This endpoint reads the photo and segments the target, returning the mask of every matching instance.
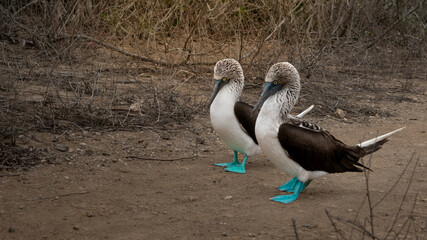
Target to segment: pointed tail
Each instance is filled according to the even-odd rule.
[[[296,116],[296,117],[300,118],[304,118],[307,113],[308,113],[313,109],[314,105],[311,105],[311,106]]]
[[[380,136],[366,141],[359,144],[357,144],[357,146],[363,149],[365,154],[363,155],[366,155],[374,152],[380,149],[383,144],[389,140],[387,138],[396,133],[404,129],[406,127],[401,127],[403,128],[398,129]]]

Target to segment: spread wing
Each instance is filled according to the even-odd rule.
[[[258,142],[255,135],[255,125],[257,117],[259,113],[259,110],[257,111],[253,114],[252,113],[253,106],[250,105],[239,101],[240,102],[236,102],[234,109],[235,114],[238,120],[242,127],[246,132],[253,140],[257,145],[259,143]]]
[[[362,148],[355,146],[348,146],[335,138],[328,132],[314,124],[304,121],[297,123],[284,123],[280,126],[278,136],[280,144],[288,153],[290,158],[299,164],[305,169],[311,171],[324,171],[330,173],[334,173],[350,171],[362,171],[358,166],[365,168],[363,165],[357,162],[362,155]]]

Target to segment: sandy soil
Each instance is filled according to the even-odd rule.
[[[379,151],[363,161],[369,161],[373,172],[369,173],[369,196],[373,207],[369,209],[365,175],[361,173],[350,173],[331,175],[316,180],[302,193],[297,201],[287,205],[269,201],[270,197],[281,194],[276,188],[291,178],[280,171],[263,155],[250,158],[246,174],[227,173],[211,164],[232,160],[232,153],[218,138],[211,128],[206,108],[187,124],[174,123],[163,129],[144,128],[130,131],[89,130],[69,129],[61,132],[31,131],[18,139],[18,143],[35,149],[43,149],[47,157],[40,164],[23,171],[0,171],[0,239],[291,239],[297,236],[301,239],[351,238],[362,239],[361,228],[365,229],[379,238],[394,238],[397,234],[401,240],[407,233],[407,239],[422,239],[426,237],[427,211],[427,181],[425,175],[427,168],[427,134],[426,95],[424,91],[406,93],[404,99],[397,101],[391,98],[374,99],[370,104],[378,109],[383,109],[393,113],[388,118],[380,115],[361,118],[353,115],[342,118],[332,115],[313,114],[307,118],[327,129],[339,139],[351,145],[406,125],[405,130],[396,135]],[[414,85],[422,89],[427,87],[424,70],[414,77]],[[295,112],[316,103],[303,94]],[[260,90],[256,88],[246,89],[244,99],[253,102]],[[205,99],[209,98],[211,82],[203,87]],[[182,83],[190,89],[195,80]],[[354,89],[354,98],[360,97]],[[375,84],[392,84],[386,81]]]

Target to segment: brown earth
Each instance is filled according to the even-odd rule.
[[[327,129],[338,138],[349,144],[354,144],[380,134],[405,126],[405,130],[397,134],[380,150],[363,161],[370,161],[369,192],[366,188],[366,179],[364,173],[350,173],[331,175],[313,181],[295,202],[286,205],[270,201],[270,197],[281,194],[276,188],[291,178],[280,171],[263,155],[250,157],[246,174],[227,173],[211,164],[232,160],[232,153],[218,138],[211,128],[207,108],[197,108],[185,121],[161,120],[166,117],[161,111],[155,116],[164,126],[157,125],[137,128],[117,128],[75,127],[72,121],[60,121],[56,131],[30,130],[17,137],[17,144],[31,151],[40,151],[42,163],[23,170],[17,169],[0,171],[0,239],[290,239],[295,238],[306,239],[347,238],[362,239],[361,228],[371,232],[379,238],[422,239],[426,237],[427,211],[427,181],[425,175],[427,168],[426,78],[425,59],[416,59],[410,63],[415,67],[410,76],[405,72],[370,70],[371,65],[343,67],[338,64],[323,68],[309,79],[302,75],[304,84],[301,98],[294,113],[314,104],[316,109],[307,118]],[[119,89],[118,94],[124,96],[138,93],[138,83],[154,83],[156,87],[164,83],[180,87],[181,92],[197,92],[201,102],[207,101],[211,88],[210,76],[212,70],[209,66],[209,72],[191,77],[176,75],[156,75],[156,69],[133,73],[114,70],[104,71],[102,80],[114,76]],[[41,101],[43,88],[40,78],[19,87],[18,98],[24,101]],[[254,103],[260,91],[262,81],[254,78],[245,90],[243,100]],[[77,77],[83,64],[76,66],[72,64],[54,71],[65,71]],[[384,63],[387,69],[401,69],[398,60]],[[327,96],[337,102],[331,111],[323,101]],[[2,102],[12,98],[2,89]],[[346,116],[338,116],[333,113],[340,107]],[[31,71],[47,71],[41,64]],[[367,192],[370,196],[371,208],[366,200]],[[122,79],[135,79],[128,82],[120,82]],[[2,64],[3,71],[8,68]],[[409,82],[411,87],[403,84]]]

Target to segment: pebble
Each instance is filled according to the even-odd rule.
[[[197,136],[195,139],[196,143],[202,145],[206,144],[205,143],[205,142],[204,138]]]
[[[336,115],[340,118],[344,118],[346,114],[344,110],[338,108],[335,112]]]
[[[161,133],[161,138],[164,140],[170,140],[171,139],[171,135],[167,133],[163,133],[162,135]]]
[[[56,149],[59,151],[63,152],[67,152],[69,149],[70,148],[66,145],[57,144],[56,146],[55,144]]]

